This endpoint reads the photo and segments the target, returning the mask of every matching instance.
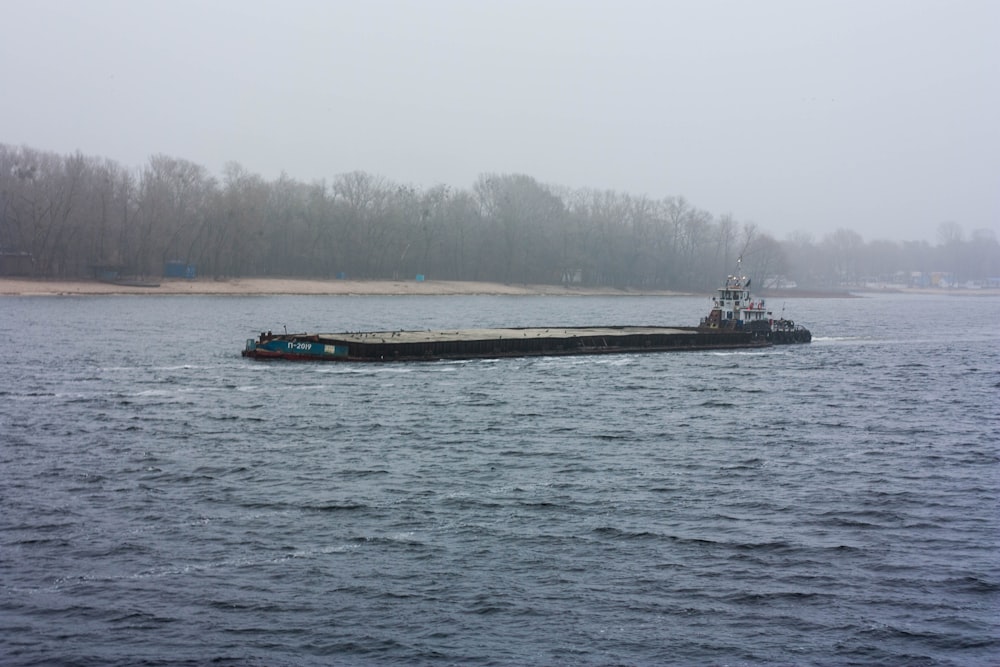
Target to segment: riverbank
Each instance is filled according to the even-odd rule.
[[[221,295],[244,296],[277,295],[498,295],[525,296],[631,296],[644,295],[667,296],[684,296],[690,294],[661,290],[646,291],[608,288],[592,288],[552,285],[513,285],[497,283],[465,281],[363,280],[319,280],[276,278],[258,278],[215,280],[164,280],[146,285],[134,284],[121,284],[97,281],[65,281],[0,278],[0,295],[15,296],[121,295]]]
[[[706,296],[701,294],[663,290],[644,290],[552,285],[530,285],[467,281],[363,280],[327,280],[271,278],[175,280],[163,279],[159,282],[141,283],[115,283],[96,281],[39,280],[15,278],[0,278],[0,296],[147,295],[218,295],[247,296],[276,295],[355,295],[360,296],[383,295],[483,295],[540,296]],[[787,298],[849,298],[882,293],[929,294],[956,296],[1000,296],[1000,289],[930,289],[908,288],[888,290],[856,290],[841,292],[794,290],[764,291],[763,296],[770,299]]]

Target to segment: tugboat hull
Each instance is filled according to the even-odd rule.
[[[767,332],[767,340],[771,343],[776,345],[793,344],[802,344],[811,342],[811,332],[803,326],[792,330],[782,331],[773,331]]]

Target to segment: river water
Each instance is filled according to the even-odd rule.
[[[859,299],[788,301],[784,314],[813,329],[813,344],[764,350],[366,365],[257,362],[240,358],[244,340],[265,329],[325,331],[508,325],[693,324],[707,311],[707,299],[640,297],[0,297],[0,332],[6,341],[0,397],[0,664],[249,665],[418,664],[436,665],[859,664],[964,665],[1000,664],[1000,297],[884,296]]]

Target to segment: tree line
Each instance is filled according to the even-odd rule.
[[[802,287],[827,288],[921,272],[949,272],[955,282],[1000,276],[1000,248],[993,232],[979,229],[967,237],[958,223],[942,223],[939,242],[864,241],[858,233],[844,228],[817,241],[802,233],[780,242],[755,224],[704,211],[680,196],[657,199],[610,190],[574,190],[543,184],[524,174],[481,174],[468,190],[442,185],[421,189],[361,171],[304,184],[283,174],[270,182],[231,162],[218,177],[190,161],[157,154],[136,170],[109,160],[80,154],[63,155],[0,143],[0,269],[45,278],[91,278],[100,267],[115,267],[133,276],[161,276],[168,261],[194,265],[201,276],[399,279],[425,275],[430,279],[711,291],[742,255],[744,267],[759,284],[771,276],[786,276]]]

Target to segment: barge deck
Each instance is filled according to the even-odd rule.
[[[242,355],[249,358],[325,361],[391,361],[444,360],[536,356],[585,355],[751,348],[765,347],[772,344],[766,338],[749,331],[709,330],[693,327],[609,326],[605,327],[571,327],[489,328],[434,331],[404,331],[277,334],[261,333],[258,339],[248,339]]]

